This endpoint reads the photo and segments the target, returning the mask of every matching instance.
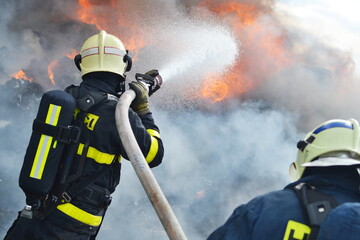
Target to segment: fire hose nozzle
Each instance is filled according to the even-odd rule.
[[[159,74],[155,76],[152,76],[144,74],[136,73],[135,76],[136,80],[144,83],[148,86],[149,90],[149,96],[150,96],[156,91],[159,89],[163,82],[162,78]]]

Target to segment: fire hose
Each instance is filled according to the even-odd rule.
[[[133,133],[128,116],[128,112],[131,102],[135,99],[136,95],[132,89],[129,89],[122,94],[116,107],[115,115],[117,128],[123,145],[130,161],[145,191],[157,214],[170,240],[185,240],[187,239],[177,219],[159,185],[145,159]],[[136,78],[141,77],[139,74]]]

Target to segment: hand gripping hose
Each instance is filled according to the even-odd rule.
[[[115,114],[117,129],[119,133],[120,137],[130,161],[145,191],[157,214],[170,240],[187,240],[187,239],[180,225],[167,200],[163,193],[147,163],[135,138],[129,121],[128,112],[131,102],[135,99],[136,95],[132,89],[129,89],[122,94],[117,104]]]

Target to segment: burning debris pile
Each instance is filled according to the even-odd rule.
[[[1,156],[0,185],[2,206],[9,205],[0,219],[1,230],[7,229],[15,216],[8,217],[7,211],[16,211],[23,205],[23,196],[17,185],[17,178],[39,98],[43,92],[52,89],[62,89],[69,84],[77,84],[82,80],[72,61],[83,41],[101,29],[117,36],[123,41],[134,61],[134,68],[127,76],[128,81],[134,79],[135,73],[157,68],[164,79],[163,87],[152,97],[153,111],[161,129],[166,151],[163,167],[153,170],[165,194],[169,199],[189,239],[203,239],[228,216],[233,207],[253,196],[277,187],[282,187],[287,180],[286,169],[295,156],[295,143],[300,132],[328,118],[360,118],[357,108],[359,86],[354,75],[354,63],[350,54],[328,46],[295,26],[286,24],[288,16],[276,10],[276,1],[220,0],[147,1],[143,0],[107,1],[89,0],[67,1],[14,0],[2,3],[0,18],[0,55],[4,56],[0,64],[0,88],[2,104],[0,108]],[[161,229],[153,229],[148,222],[157,222],[156,217],[129,165],[124,164],[122,180],[100,235],[99,239],[111,239],[120,234],[125,239],[167,239]],[[147,231],[147,238],[139,228]]]

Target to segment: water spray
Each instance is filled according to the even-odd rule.
[[[231,30],[225,26],[215,22],[205,22],[194,19],[188,19],[184,18],[180,25],[176,23],[169,25],[160,25],[162,35],[162,39],[158,43],[158,48],[153,49],[158,53],[161,52],[165,53],[161,57],[162,62],[159,68],[164,81],[172,80],[181,77],[181,81],[191,81],[191,84],[195,84],[203,79],[204,76],[210,73],[219,73],[223,72],[236,61],[239,54],[239,43]]]

